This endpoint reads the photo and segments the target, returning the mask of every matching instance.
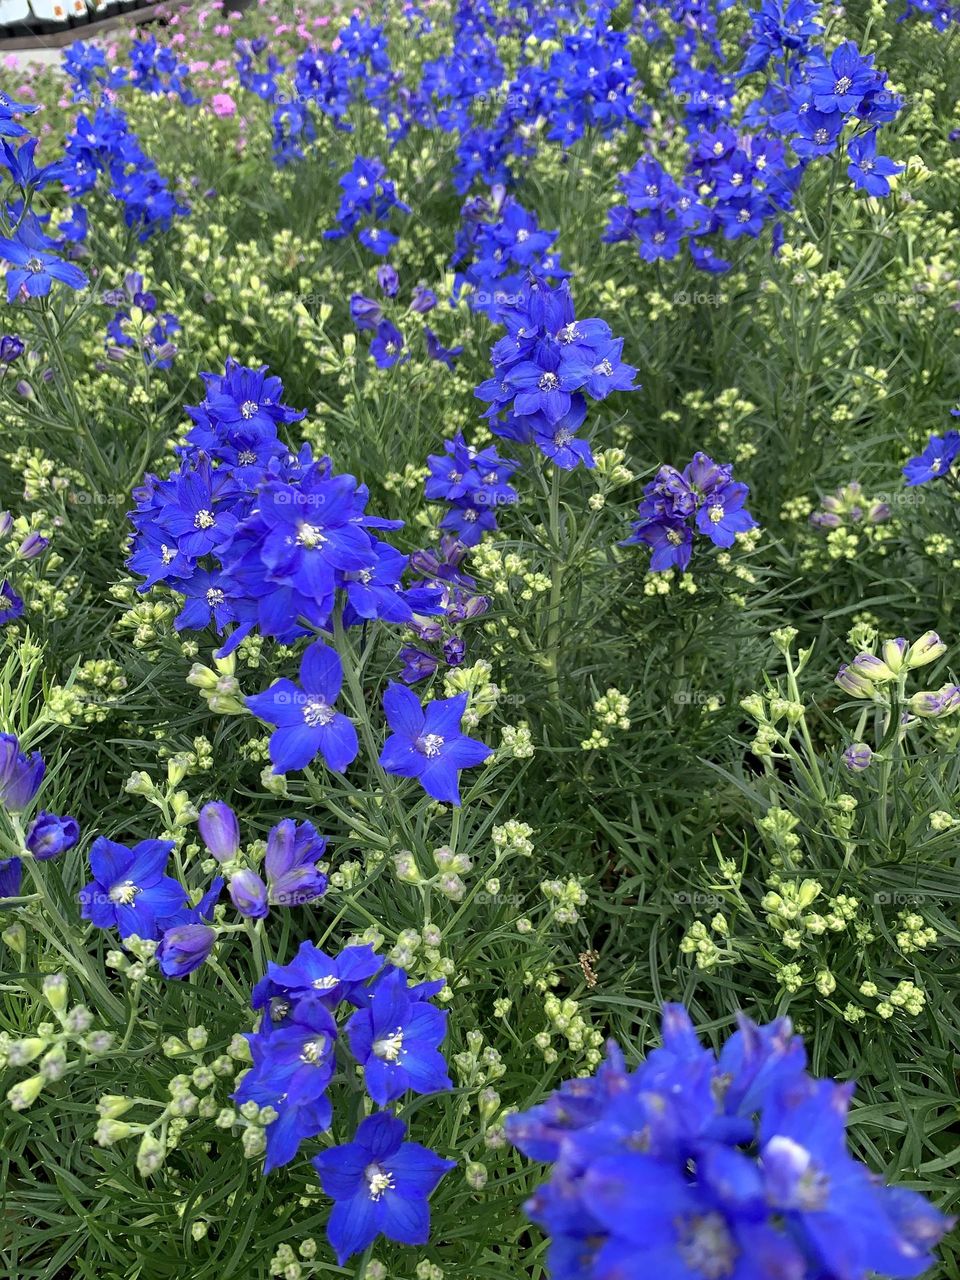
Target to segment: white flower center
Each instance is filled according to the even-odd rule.
[[[142,890],[132,882],[128,880],[112,887],[109,892],[109,897],[112,902],[117,905],[129,906],[133,903],[136,897]]]
[[[318,695],[307,697],[303,710],[303,721],[310,727],[322,727],[331,723],[335,717],[336,713],[330,706],[325,699]]]
[[[736,1245],[720,1213],[709,1213],[704,1215],[678,1219],[677,1225],[679,1234],[678,1251],[684,1264],[693,1272],[707,1280],[721,1280],[733,1274],[738,1252]]]
[[[207,603],[211,606],[216,606],[222,604],[225,598],[225,594],[222,589],[213,587],[208,589],[206,593],[206,597]]]
[[[402,1029],[398,1028],[390,1035],[373,1042],[372,1051],[374,1055],[384,1061],[395,1064],[399,1059],[403,1051],[403,1034]]]
[[[420,752],[430,758],[434,758],[439,755],[441,749],[444,744],[444,737],[435,733],[430,733],[417,739],[415,745]]]
[[[196,513],[194,521],[194,527],[198,529],[208,529],[214,526],[215,522],[215,518],[212,512],[208,509],[201,509]]]
[[[834,88],[834,94],[838,96],[842,96],[848,93],[852,85],[852,79],[847,76],[841,76],[836,82]]]
[[[248,400],[241,405],[241,414],[244,419],[250,419],[258,412],[259,406],[256,402],[250,401]]]
[[[559,380],[553,372],[548,372],[543,374],[539,380],[538,384],[539,390],[547,392],[555,390],[559,385]]]
[[[296,540],[298,545],[307,549],[314,549],[324,544],[327,540],[320,528],[308,523],[304,523],[299,526]]]
[[[302,1062],[312,1065],[320,1065],[326,1048],[326,1041],[324,1037],[320,1036],[315,1039],[307,1041],[304,1045],[300,1057]]]
[[[392,1175],[384,1171],[380,1165],[374,1163],[366,1167],[364,1173],[368,1186],[369,1198],[374,1201],[380,1200],[384,1192],[394,1188],[394,1181]]]

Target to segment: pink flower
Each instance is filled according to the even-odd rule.
[[[211,101],[211,105],[214,112],[219,118],[230,117],[236,114],[236,103],[230,94],[224,93],[219,93],[214,95]]]
[[[214,34],[218,36],[230,36],[231,32],[229,25],[221,23],[214,27]]]

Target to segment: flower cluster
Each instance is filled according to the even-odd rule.
[[[524,293],[528,271],[534,270],[543,278],[560,281],[569,274],[559,267],[559,255],[552,250],[559,233],[540,229],[536,216],[498,186],[492,189],[489,200],[483,197],[472,198],[463,205],[453,256],[453,265],[456,270],[454,292],[458,295],[464,286],[469,286],[468,303],[473,310],[485,313],[499,324],[501,308],[514,306]]]
[[[499,315],[508,332],[491,350],[494,375],[476,389],[476,396],[489,404],[485,414],[494,433],[504,438],[538,446],[545,456],[565,470],[595,465],[588,441],[576,435],[587,417],[587,397],[601,401],[614,392],[635,389],[636,369],[622,361],[623,339],[614,338],[608,325],[601,319],[577,320],[568,283],[553,287],[532,277],[518,306],[502,309]]]
[[[71,167],[63,183],[74,197],[93,191],[101,173],[111,180],[110,196],[123,204],[126,225],[137,229],[140,240],[146,240],[156,232],[169,229],[175,217],[185,217],[191,210],[172,191],[152,160],[143,150],[124,113],[114,105],[102,105],[91,118],[78,115],[73,131],[66,137],[65,155]]]
[[[520,463],[513,460],[501,458],[493,447],[478,451],[467,444],[460,432],[453,439],[444,442],[445,455],[428,455],[427,461],[430,473],[425,486],[425,495],[428,500],[447,502],[451,508],[440,521],[440,528],[446,532],[452,532],[465,547],[475,546],[485,533],[497,530],[496,511],[499,507],[516,503],[518,499],[517,491],[507,482]]]
[[[913,726],[920,719],[939,718],[960,710],[960,685],[948,681],[937,690],[917,692],[905,699],[905,684],[910,672],[936,661],[947,652],[947,647],[936,632],[928,631],[912,644],[902,637],[882,642],[879,655],[868,651],[860,652],[851,663],[840,667],[834,682],[851,697],[889,705],[891,688],[897,689],[901,706],[901,733]],[[846,767],[859,772],[869,765],[873,753],[862,743],[855,743],[845,758]]]
[[[707,538],[716,546],[724,548],[732,546],[737,535],[756,527],[756,522],[744,506],[749,493],[747,485],[733,480],[731,464],[718,464],[699,451],[681,473],[669,465],[663,466],[644,490],[644,500],[638,507],[639,520],[633,524],[633,533],[623,544],[642,543],[651,548],[650,569],[658,572],[675,568],[685,572],[692,557],[695,532]]]
[[[544,1103],[507,1121],[507,1136],[530,1158],[552,1164],[551,1176],[526,1207],[550,1235],[550,1271],[555,1280],[578,1280],[636,1273],[639,1268],[685,1280],[710,1276],[762,1280],[785,1276],[846,1280],[871,1273],[902,1277],[917,1275],[932,1263],[931,1251],[951,1223],[916,1192],[884,1186],[846,1151],[845,1130],[852,1086],[808,1075],[804,1048],[786,1018],[762,1027],[745,1018],[718,1055],[703,1047],[683,1006],[664,1007],[662,1044],[631,1073],[615,1045],[595,1078],[567,1082]]]
[[[439,593],[426,589],[405,592],[400,585],[407,558],[372,535],[371,528],[396,528],[399,524],[364,514],[368,490],[350,475],[334,475],[329,458],[314,460],[308,445],[292,456],[279,438],[278,427],[305,416],[282,403],[283,384],[264,369],[248,369],[230,360],[223,376],[205,374],[206,394],[201,404],[188,409],[196,425],[187,438],[179,470],[163,482],[149,475],[130,517],[137,529],[128,566],[146,579],[141,590],[162,582],[185,598],[175,626],[199,630],[212,622],[219,632],[236,623],[224,650],[230,652],[254,629],[287,643],[309,632],[300,619],[319,630],[328,627],[340,592],[343,597],[345,625],[377,617],[396,622],[412,620],[415,612],[436,612]]]
[[[887,502],[879,499],[867,500],[860,482],[851,482],[822,498],[819,509],[811,513],[809,520],[811,525],[824,529],[855,528],[865,523],[880,524],[891,519],[891,508]]]
[[[364,220],[367,224],[358,233],[357,237],[361,244],[379,256],[386,256],[399,238],[386,227],[378,225],[386,220],[393,208],[406,215],[411,212],[410,206],[397,197],[394,183],[386,178],[386,168],[380,159],[357,156],[352,167],[339,180],[342,193],[337,213],[337,227],[326,230],[323,234],[326,239],[339,239],[348,235]]]
[[[431,1003],[444,981],[411,984],[404,970],[385,964],[371,946],[348,946],[332,957],[310,942],[303,942],[290,964],[269,963],[266,975],[253,989],[252,1004],[263,1013],[258,1031],[247,1036],[253,1061],[233,1097],[240,1104],[252,1102],[273,1112],[266,1129],[266,1172],[291,1162],[303,1141],[329,1130],[334,1114],[328,1090],[336,1068],[336,1045],[342,1042],[337,1016],[345,1005],[354,1008],[343,1029],[353,1062],[362,1069],[365,1091],[381,1109],[411,1093],[430,1094],[453,1087],[439,1047],[445,1037],[447,1012]],[[341,1263],[367,1247],[380,1233],[406,1244],[425,1243],[429,1232],[427,1197],[452,1164],[415,1143],[404,1143],[405,1127],[391,1112],[379,1110],[360,1123],[354,1142],[325,1150],[313,1160],[325,1191],[337,1202],[328,1224],[328,1235]]]

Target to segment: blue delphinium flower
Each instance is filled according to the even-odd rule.
[[[889,178],[903,171],[905,165],[896,163],[887,157],[876,155],[876,129],[872,129],[865,134],[850,140],[847,148],[851,161],[846,171],[856,187],[866,191],[870,196],[884,197],[890,194]]]
[[[409,360],[409,353],[405,353],[405,340],[402,334],[390,320],[383,320],[377,326],[376,335],[370,345],[370,352],[379,368],[389,368]]]
[[[756,527],[756,522],[744,506],[749,492],[746,485],[733,481],[731,465],[717,463],[701,452],[697,452],[682,473],[671,466],[664,466],[644,489],[644,500],[638,507],[639,520],[633,524],[633,533],[621,545],[643,543],[651,547],[650,569],[656,572],[674,569],[685,571],[690,563],[694,544],[693,529],[710,539],[714,545],[724,548],[732,546],[737,535]]]
[[[391,682],[384,696],[384,709],[392,734],[388,737],[380,756],[380,764],[386,771],[403,777],[416,778],[427,793],[443,803],[460,804],[458,780],[460,770],[482,764],[493,752],[482,742],[462,734],[462,722],[468,695],[464,693],[451,698],[430,701],[423,708],[414,693],[397,682]]]
[[[529,1158],[553,1164],[551,1176],[527,1205],[528,1212],[550,1235],[549,1267],[554,1276],[599,1280],[616,1275],[656,1275],[678,1280],[767,1280],[771,1276],[847,1280],[868,1275],[917,1276],[932,1263],[931,1250],[951,1224],[915,1192],[884,1187],[867,1168],[846,1153],[845,1130],[851,1087],[809,1077],[803,1047],[785,1018],[762,1028],[745,1018],[717,1056],[701,1047],[683,1006],[664,1007],[663,1044],[631,1073],[614,1045],[595,1078],[567,1082],[544,1103],[507,1121],[507,1135]]]
[[[337,1036],[336,1024],[329,1007],[320,999],[301,1000],[277,1026],[266,1016],[257,1032],[246,1036],[254,1063],[232,1096],[238,1104],[253,1100],[260,1106],[271,1106],[278,1111],[278,1118],[267,1126],[265,1173],[288,1163],[295,1155],[301,1142],[326,1130],[332,1119],[332,1106],[326,1092],[334,1071],[334,1047]]]
[[[369,979],[381,971],[384,963],[369,944],[343,948],[336,956],[329,956],[311,942],[303,941],[294,959],[285,966],[269,961],[266,976],[254,989],[252,1003],[254,1008],[260,1008],[265,1001],[281,997],[289,1004],[305,998],[321,998],[333,1008],[344,1000],[358,1004],[359,993]]]
[[[74,847],[79,839],[79,826],[75,819],[69,816],[60,816],[41,810],[30,824],[25,837],[25,846],[37,860],[49,860]]]
[[[135,934],[144,939],[156,939],[167,923],[186,904],[186,891],[178,882],[164,873],[174,845],[169,841],[147,839],[136,844],[132,849],[100,836],[90,849],[89,858],[94,879],[80,891],[81,916],[100,928],[116,928],[123,938]]]
[[[909,460],[902,469],[908,488],[947,476],[960,450],[960,432],[951,430],[942,436],[931,435],[927,445],[921,454]]]
[[[399,969],[384,973],[370,987],[365,1005],[351,1017],[346,1029],[351,1051],[364,1068],[364,1083],[370,1097],[381,1106],[396,1100],[409,1090],[418,1093],[430,1093],[452,1088],[444,1059],[437,1049],[446,1034],[447,1010],[438,1009],[427,1000],[417,998],[408,988],[406,973]]]
[[[77,266],[60,258],[52,250],[58,249],[57,242],[43,232],[35,215],[29,214],[21,222],[12,237],[0,237],[0,258],[10,264],[6,276],[7,300],[12,303],[22,291],[28,297],[46,297],[56,281],[76,290],[84,289],[88,283],[88,277]]]
[[[6,625],[22,616],[25,606],[23,599],[16,592],[8,580],[4,579],[0,584],[0,626]]]
[[[342,663],[335,650],[319,642],[308,647],[303,654],[300,669],[300,686],[285,678],[277,681],[265,692],[245,699],[247,707],[259,718],[277,727],[270,740],[270,753],[275,772],[282,773],[305,768],[318,754],[322,754],[329,768],[342,773],[356,757],[359,748],[355,727],[347,717],[334,709],[343,681]]]
[[[440,528],[454,533],[465,548],[475,546],[486,532],[497,530],[496,511],[499,507],[516,503],[519,494],[507,482],[519,465],[517,461],[500,457],[494,447],[478,451],[466,443],[461,431],[453,439],[444,442],[445,455],[428,455],[427,462],[430,473],[425,485],[425,494],[428,500],[448,502],[452,507],[441,520]]]
[[[326,1231],[341,1266],[352,1256],[365,1250],[380,1234],[403,1245],[425,1244],[429,1237],[428,1197],[445,1174],[454,1167],[456,1162],[444,1159],[418,1143],[404,1141],[407,1129],[403,1122],[387,1112],[378,1112],[362,1120],[353,1141],[320,1153],[312,1159],[324,1191],[335,1201]]]
[[[38,752],[26,753],[21,751],[18,738],[11,734],[0,734],[0,805],[13,813],[19,813],[29,805],[36,795],[44,776],[46,765]]]

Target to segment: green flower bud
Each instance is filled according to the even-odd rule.
[[[64,974],[52,974],[45,978],[42,985],[43,996],[54,1012],[59,1016],[66,1010],[69,993],[69,982]]]
[[[937,633],[933,631],[928,631],[912,644],[906,654],[904,665],[909,669],[915,669],[935,661],[947,651],[947,645],[941,641]]]
[[[27,938],[25,926],[17,921],[3,930],[0,936],[5,944],[13,951],[21,955],[25,955]]]
[[[482,1164],[478,1162],[469,1162],[464,1171],[466,1183],[473,1189],[477,1191],[481,1190],[485,1187],[488,1180],[488,1173],[486,1167]]]
[[[202,1050],[206,1046],[208,1039],[208,1032],[204,1026],[198,1026],[187,1029],[187,1040],[191,1048],[196,1051]]]
[[[112,1146],[115,1142],[123,1140],[133,1135],[136,1131],[133,1126],[125,1122],[112,1119],[102,1119],[95,1128],[94,1135],[95,1142],[102,1147]]]
[[[156,1172],[164,1163],[166,1152],[164,1145],[155,1137],[147,1131],[143,1136],[137,1152],[136,1167],[141,1176],[145,1178]]]
[[[6,1096],[12,1110],[19,1111],[29,1108],[41,1092],[46,1081],[40,1073],[16,1084],[7,1092]]]

